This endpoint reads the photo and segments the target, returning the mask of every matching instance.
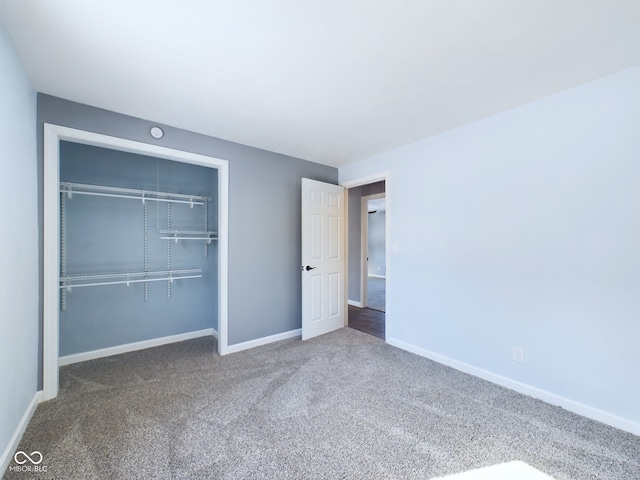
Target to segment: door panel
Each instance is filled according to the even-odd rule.
[[[341,232],[340,223],[340,218],[332,215],[328,217],[329,230],[328,235],[328,258],[334,260],[338,259],[340,255],[340,236]]]
[[[343,187],[307,179],[302,180],[302,338],[307,339],[343,327],[345,306],[344,295],[345,261],[344,254],[344,191]]]
[[[311,321],[318,321],[322,320],[323,316],[323,302],[322,300],[323,294],[322,275],[311,275]]]
[[[340,297],[339,293],[340,283],[339,275],[335,273],[328,274],[329,286],[328,292],[329,300],[328,298],[329,308],[328,315],[332,317],[339,315],[340,307],[339,303]]]
[[[311,226],[310,239],[311,243],[310,248],[310,259],[316,261],[322,260],[322,254],[323,246],[322,241],[324,236],[323,233],[323,219],[321,215],[311,215]]]

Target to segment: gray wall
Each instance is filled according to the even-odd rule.
[[[3,273],[0,277],[0,455],[6,451],[12,436],[36,392],[38,364],[37,359],[38,325],[38,281],[37,242],[36,137],[34,128],[36,120],[36,95],[4,31],[0,29],[0,175],[4,181],[0,193],[0,217],[4,231],[0,256]],[[3,462],[10,459],[0,458],[0,471],[3,471]]]
[[[300,328],[301,324],[301,286],[300,282],[301,242],[301,177],[337,184],[338,169],[163,125],[165,136],[157,141],[150,136],[149,129],[155,122],[120,114],[42,94],[38,94],[38,191],[42,193],[43,167],[43,126],[45,122],[168,147],[229,160],[229,345]],[[39,224],[42,232],[42,205],[39,206]],[[39,244],[42,252],[42,236]]]
[[[385,234],[386,211],[382,210],[374,213],[368,214],[368,264],[367,266],[369,275],[386,276],[386,270]]]
[[[360,302],[361,257],[361,197],[385,192],[385,182],[382,181],[371,184],[348,189],[348,300],[356,302]]]
[[[61,356],[90,351],[144,340],[217,327],[218,284],[217,271],[217,241],[210,244],[207,257],[203,242],[161,240],[159,230],[167,228],[167,203],[148,201],[148,263],[150,271],[167,271],[167,244],[171,249],[171,269],[201,268],[203,278],[174,281],[171,287],[171,299],[167,298],[167,282],[152,282],[148,284],[148,301],[144,301],[144,285],[140,283],[78,288],[66,294],[68,308],[59,315]],[[81,274],[139,272],[144,270],[144,219],[142,203],[138,200],[78,195],[66,200],[66,217],[67,271],[68,275]],[[213,198],[208,210],[208,225],[210,230],[217,230],[217,170],[198,166],[69,142],[60,142],[61,181],[199,195]],[[171,229],[204,230],[204,206],[171,204]]]

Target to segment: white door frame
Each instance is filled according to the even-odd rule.
[[[361,303],[363,308],[367,307],[368,285],[368,205],[368,201],[377,199],[386,198],[386,193],[380,193],[361,197],[361,272],[360,293]],[[386,249],[386,238],[385,240],[385,251]],[[386,228],[386,220],[385,222],[385,230]]]
[[[385,229],[385,260],[386,264],[385,287],[385,326],[385,342],[389,335],[390,327],[393,321],[392,315],[390,315],[392,298],[390,294],[390,285],[392,274],[389,260],[391,251],[390,234],[391,204],[391,194],[390,175],[388,171],[383,172],[338,183],[346,189],[366,185],[380,181],[385,181],[386,214]],[[345,245],[348,245],[348,190],[345,194],[345,200],[346,204],[345,209]],[[346,248],[345,263],[345,289],[348,287],[348,248]],[[345,312],[348,308],[348,293],[345,291]],[[345,324],[347,321],[347,315],[345,315]]]
[[[228,161],[221,159],[141,142],[45,123],[44,128],[44,208],[43,325],[43,400],[55,398],[58,394],[59,300],[59,237],[60,215],[59,201],[60,141],[66,141],[150,156],[218,169],[218,279],[219,291],[218,314],[218,350],[221,355],[228,354]]]

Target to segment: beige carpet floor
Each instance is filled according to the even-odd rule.
[[[486,478],[514,467],[536,475],[527,478],[639,480],[640,476],[640,437],[598,423],[390,346],[372,336],[346,328],[306,342],[294,339],[222,357],[215,354],[215,340],[209,337],[62,367],[60,397],[39,406],[17,450],[42,453],[44,472],[19,472],[7,470],[4,479],[426,479],[460,474],[459,479]]]

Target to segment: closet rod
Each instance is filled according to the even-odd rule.
[[[168,202],[194,204],[201,205],[212,200],[210,197],[195,195],[155,191],[98,185],[67,182],[60,182],[60,193],[67,193],[68,195],[79,194],[105,196],[120,198],[129,198],[145,200],[164,201]]]
[[[70,275],[60,278],[60,282],[82,281],[93,280],[98,280],[116,278],[142,277],[145,276],[156,276],[160,275],[166,277],[175,275],[198,274],[203,271],[200,269],[182,269],[178,270],[153,271],[145,272],[110,273],[96,274],[92,274]]]
[[[171,199],[165,198],[159,198],[143,196],[138,196],[117,194],[113,194],[97,192],[72,191],[66,190],[61,190],[62,193],[70,193],[74,195],[84,195],[97,196],[118,198],[133,199],[145,201],[151,201],[171,203],[177,203],[193,205],[203,205],[203,202]]]
[[[217,235],[217,232],[213,231],[209,231],[183,230],[165,230],[159,229],[159,233],[163,234],[178,235],[206,235],[210,236],[213,235]]]
[[[218,238],[216,237],[205,237],[207,236],[199,237],[193,237],[167,236],[162,236],[164,237],[159,237],[163,240],[173,240],[177,243],[178,240],[196,240],[205,241],[209,243],[214,240],[218,240]]]
[[[165,281],[169,281],[173,283],[174,280],[188,279],[193,278],[202,278],[202,275],[192,275],[188,276],[172,277],[161,278],[145,279],[129,280],[125,280],[109,282],[101,282],[82,284],[62,285],[58,288],[63,289],[69,289],[81,287],[97,286],[106,285],[125,284],[146,282]]]

